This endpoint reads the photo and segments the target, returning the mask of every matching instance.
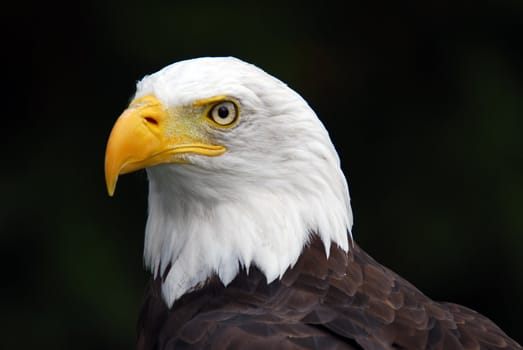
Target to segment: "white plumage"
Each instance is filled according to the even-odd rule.
[[[235,276],[241,267],[258,266],[270,282],[279,277],[296,262],[311,233],[320,235],[327,253],[332,241],[347,252],[352,220],[348,187],[339,163],[339,159],[327,132],[313,111],[302,98],[285,84],[252,65],[231,57],[219,58],[201,58],[175,63],[145,78],[138,83],[135,99],[152,94],[167,108],[189,106],[197,100],[222,95],[237,99],[240,107],[240,121],[234,128],[224,130],[208,127],[205,131],[211,140],[226,147],[228,151],[216,157],[188,154],[184,156],[189,164],[162,164],[147,169],[149,184],[149,215],[146,229],[144,258],[148,268],[156,274],[161,273],[170,265],[170,269],[163,285],[164,298],[169,307],[180,297],[216,273],[226,286]]]

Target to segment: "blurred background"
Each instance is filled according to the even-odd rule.
[[[461,303],[488,316],[516,340],[523,343],[523,1],[422,1],[316,2],[194,1],[151,1],[139,3],[95,0],[88,2],[13,2],[2,5],[2,154],[3,162],[0,177],[1,282],[0,315],[3,348],[104,349],[134,348],[135,327],[148,274],[143,270],[142,249],[147,206],[147,183],[144,171],[121,177],[114,199],[107,197],[103,173],[105,144],[113,123],[132,97],[137,79],[175,61],[200,56],[233,55],[255,64],[288,83],[308,100],[330,131],[349,181],[355,218],[354,235],[359,244],[381,262],[402,275],[434,299]]]

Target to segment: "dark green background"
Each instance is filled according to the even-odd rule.
[[[523,102],[523,1],[384,1],[332,3],[228,1],[172,1],[135,3],[97,0],[85,3],[17,2],[2,5],[2,166],[0,185],[2,199],[0,212],[2,284],[0,325],[3,348],[104,349],[133,348],[135,325],[147,276],[142,267],[143,232],[146,216],[146,180],[144,171],[121,178],[114,199],[106,195],[103,174],[104,147],[112,125],[131,97],[137,79],[177,60],[206,55],[233,55],[258,65],[288,83],[308,100],[330,131],[350,183],[355,220],[354,238],[378,260],[405,277],[434,299],[460,302],[490,317],[519,342],[523,342]]]

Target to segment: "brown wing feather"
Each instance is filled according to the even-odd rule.
[[[243,270],[226,289],[217,279],[212,279],[201,289],[186,295],[176,302],[170,311],[161,298],[160,280],[154,280],[150,284],[139,321],[138,349],[285,349],[453,349],[522,349],[519,345],[507,336],[493,323],[482,315],[459,305],[433,302],[401,277],[376,262],[355,244],[347,255],[336,246],[331,247],[329,259],[325,256],[322,242],[315,237],[309,244],[295,266],[286,273],[281,280],[268,284],[262,273],[256,268],[251,268],[248,274]]]

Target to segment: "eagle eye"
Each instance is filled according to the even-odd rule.
[[[209,113],[209,117],[216,123],[221,126],[227,126],[233,123],[237,120],[238,114],[238,108],[235,103],[229,101],[225,101],[215,104],[211,109]]]

